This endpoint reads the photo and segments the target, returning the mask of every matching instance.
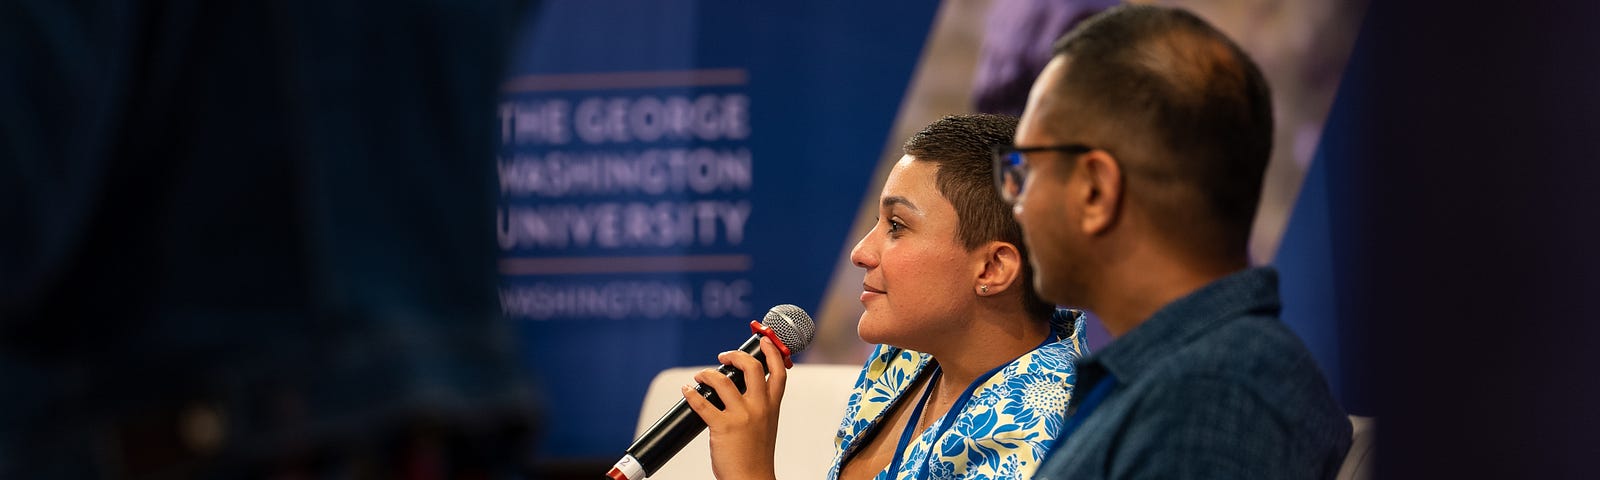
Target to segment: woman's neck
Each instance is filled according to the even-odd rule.
[[[950,340],[935,351],[925,352],[932,355],[940,366],[942,378],[935,386],[934,397],[947,401],[953,401],[980,376],[1023,355],[1039,346],[1050,333],[1050,325],[1045,319],[1033,318],[1019,309],[1008,312],[978,312],[965,330],[958,335],[949,336]]]

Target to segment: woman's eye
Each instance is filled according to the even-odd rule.
[[[888,220],[889,228],[889,234],[895,234],[900,233],[900,231],[904,229],[904,225],[897,221],[892,219]]]

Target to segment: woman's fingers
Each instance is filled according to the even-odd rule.
[[[759,411],[751,412],[759,417],[778,409],[786,384],[786,372],[782,352],[768,339],[764,338],[759,342],[764,361],[742,351],[728,351],[718,355],[718,361],[741,371],[745,391],[741,393],[733,381],[717,370],[705,369],[694,375],[697,381],[712,388],[727,407],[741,409],[754,408]]]
[[[769,375],[767,379],[767,401],[775,408],[780,404],[785,390],[787,373],[784,358],[778,348],[768,338],[762,338],[761,346]]]
[[[700,371],[695,375],[696,381],[712,388],[725,406],[724,411],[733,408],[742,408],[745,402],[743,397],[731,380],[715,369],[708,368]]]
[[[721,412],[690,385],[683,385],[680,389],[685,398],[686,402],[693,411],[704,420],[710,421],[712,416]]]
[[[766,381],[764,367],[761,362],[756,359],[751,355],[738,350],[720,355],[718,359],[739,369],[743,375],[743,379],[746,390],[743,395],[755,405],[767,406],[768,388]]]

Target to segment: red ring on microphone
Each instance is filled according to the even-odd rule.
[[[762,335],[769,339],[779,350],[782,354],[785,368],[792,368],[791,352],[787,346],[783,343],[772,329],[759,322],[753,320],[750,323],[752,333]]]

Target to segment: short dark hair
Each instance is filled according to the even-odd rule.
[[[1154,157],[1128,170],[1130,175],[1142,174],[1166,183],[1158,187],[1165,191],[1195,196],[1152,206],[1156,222],[1185,230],[1185,235],[1207,235],[1224,254],[1244,254],[1259,201],[1262,182],[1272,147],[1273,123],[1269,86],[1257,66],[1237,45],[1204,20],[1183,9],[1148,5],[1126,5],[1113,8],[1082,23],[1054,44],[1055,55],[1069,57],[1069,68],[1059,85],[1086,120],[1116,124],[1126,140],[1153,148]],[[1206,205],[1212,215],[1202,216],[1193,210],[1192,204]]]
[[[928,162],[937,166],[936,186],[940,192],[954,207],[957,213],[957,240],[969,251],[991,241],[1003,241],[1015,245],[1022,261],[1020,275],[1026,311],[1037,317],[1049,317],[1056,307],[1045,301],[1034,291],[1032,274],[1019,225],[1012,216],[1010,205],[1004,202],[995,186],[992,159],[994,147],[1011,145],[1018,123],[1017,117],[986,114],[948,115],[929,125],[909,138],[903,146],[904,152],[916,161]]]

